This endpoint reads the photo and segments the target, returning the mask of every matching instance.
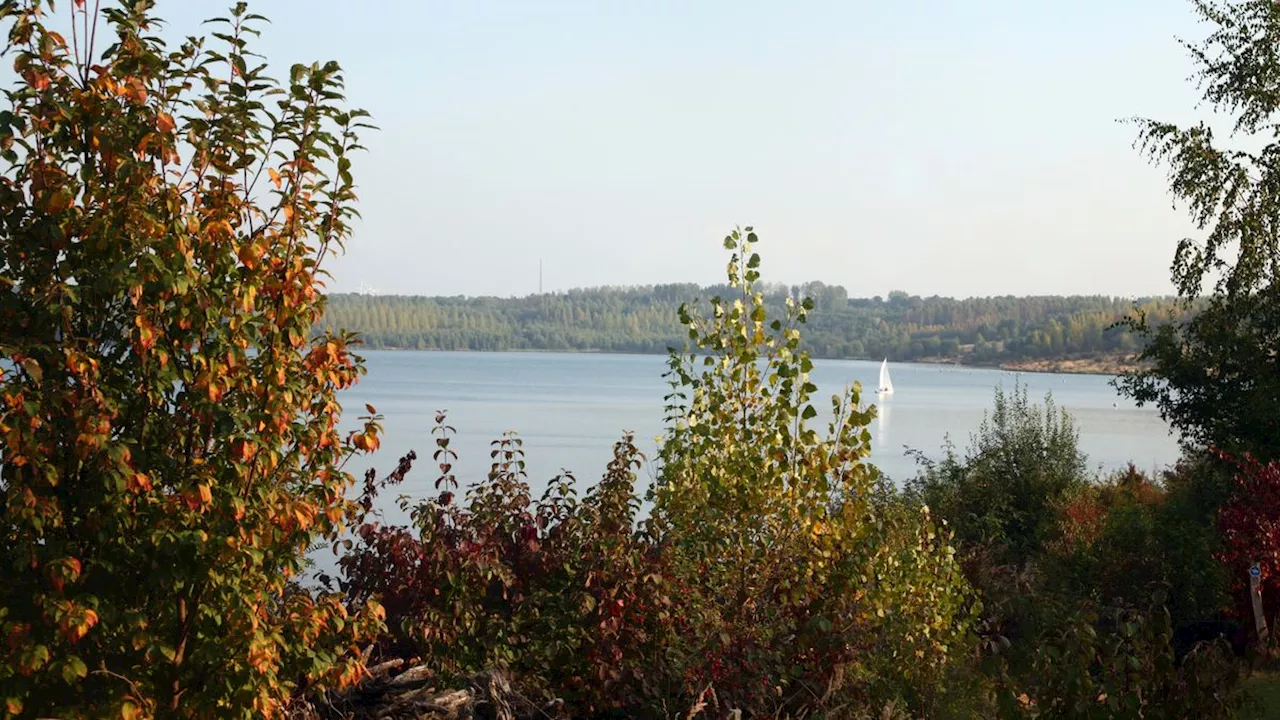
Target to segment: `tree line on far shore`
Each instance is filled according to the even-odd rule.
[[[1132,355],[1142,349],[1139,337],[1120,322],[1139,311],[1157,325],[1185,317],[1186,311],[1171,298],[1157,297],[1130,299],[1101,296],[1006,296],[959,299],[915,296],[896,290],[887,297],[850,298],[844,287],[814,282],[801,285],[767,284],[760,289],[771,312],[781,312],[788,298],[812,298],[814,307],[805,339],[806,348],[814,357],[855,359],[946,360],[976,364],[996,364],[1008,361]],[[729,287],[667,284],[629,287],[599,287],[515,298],[390,296],[339,294],[331,296],[321,327],[357,331],[369,347],[395,349],[495,351],[528,350],[658,353],[684,345],[685,335],[676,319],[680,304],[726,295]]]

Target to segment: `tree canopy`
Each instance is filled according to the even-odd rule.
[[[1192,0],[1195,9],[1211,30],[1201,43],[1184,43],[1196,64],[1195,75],[1205,107],[1231,123],[1228,139],[1220,139],[1207,119],[1186,127],[1151,119],[1136,119],[1140,147],[1151,160],[1168,170],[1171,193],[1197,224],[1201,237],[1181,239],[1174,254],[1171,273],[1183,306],[1199,303],[1201,311],[1174,324],[1159,324],[1139,311],[1128,322],[1144,341],[1143,358],[1149,366],[1126,377],[1120,387],[1141,403],[1154,403],[1190,447],[1217,446],[1270,458],[1280,457],[1280,439],[1274,409],[1280,401],[1280,229],[1280,6],[1269,0]]]

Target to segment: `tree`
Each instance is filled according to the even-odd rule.
[[[1235,479],[1239,491],[1222,506],[1218,519],[1224,545],[1220,555],[1232,581],[1238,615],[1243,619],[1253,618],[1249,590],[1248,570],[1253,563],[1259,564],[1261,590],[1264,608],[1269,608],[1268,624],[1274,624],[1280,592],[1280,461],[1263,464],[1249,456],[1238,460],[1228,457],[1223,458],[1238,469]]]
[[[669,665],[688,668],[685,681],[693,693],[713,684],[719,697],[747,715],[787,716],[851,701],[879,707],[887,700],[904,700],[924,710],[966,636],[971,597],[953,552],[924,509],[887,502],[876,470],[867,462],[874,409],[861,406],[858,384],[830,398],[830,419],[822,433],[814,428],[812,362],[801,346],[801,330],[814,301],[788,299],[785,316],[771,319],[758,286],[760,262],[756,234],[749,227],[724,238],[730,252],[728,293],[713,298],[703,314],[683,305],[679,315],[695,351],[670,353],[667,426],[659,454],[660,468],[649,498],[653,503],[650,526],[672,575],[678,579],[683,623],[670,650]],[[830,688],[820,700],[809,688]],[[848,669],[850,687],[837,692]]]
[[[1141,149],[1152,160],[1168,169],[1172,196],[1186,207],[1204,238],[1181,240],[1173,257],[1172,278],[1185,305],[1208,292],[1202,311],[1176,325],[1152,326],[1144,312],[1137,312],[1127,323],[1149,342],[1140,355],[1150,368],[1126,376],[1118,386],[1141,404],[1154,403],[1190,447],[1214,445],[1271,459],[1280,455],[1280,439],[1273,410],[1280,401],[1280,284],[1280,41],[1280,6],[1269,0],[1193,0],[1194,9],[1214,29],[1201,44],[1186,44],[1197,67],[1196,78],[1208,107],[1230,118],[1235,145],[1261,145],[1254,151],[1220,141],[1206,121],[1186,128],[1150,119],[1137,119]]]
[[[352,479],[341,468],[350,455],[377,447],[377,417],[369,415],[364,430],[344,440],[337,431],[337,392],[355,382],[363,369],[346,336],[311,334],[324,309],[322,261],[344,245],[355,198],[350,166],[365,113],[343,108],[341,71],[335,63],[293,66],[283,86],[270,78],[249,47],[260,19],[239,3],[209,39],[190,38],[171,51],[154,35],[159,23],[148,0],[103,10],[79,0],[69,10],[70,40],[51,29],[52,3],[27,0],[0,3],[9,38],[4,53],[19,75],[0,117],[0,428],[4,441],[0,465],[0,556],[6,564],[0,590],[0,631],[7,639],[0,668],[0,697],[7,715],[75,717],[253,717],[273,715],[299,686],[354,680],[361,666],[346,649],[378,620],[376,603],[352,618],[336,596],[305,593],[292,584],[312,543],[334,538],[359,509],[343,497]]]

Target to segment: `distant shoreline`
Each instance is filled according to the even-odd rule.
[[[949,365],[962,368],[985,369],[995,369],[1014,372],[1073,375],[1122,375],[1139,367],[1130,357],[1032,359],[993,363],[967,363],[949,358],[930,357],[901,361],[896,361],[905,364],[938,365]],[[499,350],[447,350],[439,348],[415,348],[384,346],[380,347],[364,346],[364,350],[395,352],[508,354],[515,353],[536,353],[582,355],[635,355],[662,356],[666,354],[657,352],[593,349],[516,348]],[[869,362],[877,362],[877,358],[823,357],[814,355],[814,359],[845,360]]]
[[[1104,358],[1053,359],[1012,361],[1001,364],[1002,369],[1023,372],[1037,372],[1053,374],[1083,374],[1106,375],[1123,375],[1140,367],[1132,358]]]

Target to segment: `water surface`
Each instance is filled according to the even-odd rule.
[[[625,430],[635,431],[640,448],[650,454],[662,429],[665,357],[648,355],[367,351],[368,376],[340,396],[346,411],[342,427],[354,428],[366,402],[385,416],[383,450],[373,462],[384,474],[411,448],[421,457],[405,484],[380,503],[388,508],[399,493],[421,498],[431,492],[436,473],[429,456],[436,446],[430,435],[436,410],[448,410],[450,424],[458,430],[452,445],[461,455],[454,468],[463,484],[483,478],[489,467],[489,443],[511,429],[523,437],[528,472],[536,493],[562,469],[572,470],[582,482],[598,479],[610,457],[612,446]],[[871,461],[898,483],[915,474],[915,462],[904,454],[904,447],[917,448],[936,458],[948,433],[962,450],[990,407],[995,386],[1012,389],[1016,377],[1038,402],[1049,391],[1057,404],[1072,413],[1080,430],[1080,442],[1092,468],[1101,471],[1117,469],[1131,461],[1148,470],[1172,463],[1178,456],[1176,443],[1153,409],[1139,409],[1109,386],[1110,377],[1006,372],[998,370],[915,364],[890,364],[895,393],[882,401],[868,390],[862,401],[878,406],[880,415],[872,424],[873,450]],[[867,390],[876,386],[879,362],[818,360],[811,376],[819,388],[814,405],[821,411],[829,407],[828,397],[857,380]],[[352,466],[360,474],[368,462]]]

